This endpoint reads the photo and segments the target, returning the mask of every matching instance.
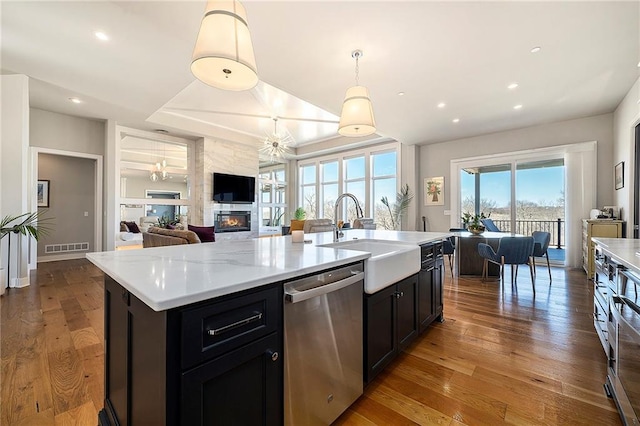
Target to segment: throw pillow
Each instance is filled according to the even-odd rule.
[[[128,232],[135,233],[139,233],[141,232],[137,224],[133,221],[129,222],[124,222],[128,230]]]
[[[188,225],[188,230],[195,232],[198,236],[201,242],[205,243],[206,242],[215,242],[215,233],[214,226],[198,226]]]
[[[124,221],[121,221],[120,224],[120,232],[128,232],[128,229]]]

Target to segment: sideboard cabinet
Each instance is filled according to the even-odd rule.
[[[592,240],[593,237],[622,238],[623,221],[619,220],[605,219],[583,219],[582,230],[582,249],[583,267],[589,279],[593,279],[595,270],[594,257],[594,244]]]

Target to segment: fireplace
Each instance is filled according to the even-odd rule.
[[[215,233],[229,232],[250,231],[251,229],[251,211],[217,211],[215,218]]]

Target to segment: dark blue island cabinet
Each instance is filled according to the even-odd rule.
[[[421,245],[421,269],[418,273],[403,279],[373,294],[365,294],[364,299],[364,358],[365,383],[368,383],[381,371],[422,332],[435,320],[443,321],[443,296],[442,291],[444,266],[441,241]]]
[[[105,277],[105,408],[98,414],[100,426],[249,424],[254,425],[281,425],[283,421],[282,287],[279,283],[165,311],[154,311],[112,279]]]

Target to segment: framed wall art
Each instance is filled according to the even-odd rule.
[[[47,208],[49,207],[49,198],[50,180],[37,180],[37,206]]]
[[[444,205],[444,176],[438,177],[432,177],[424,179],[424,206],[431,206]]]
[[[615,167],[614,174],[615,188],[616,190],[620,189],[624,187],[624,162],[619,162]]]

